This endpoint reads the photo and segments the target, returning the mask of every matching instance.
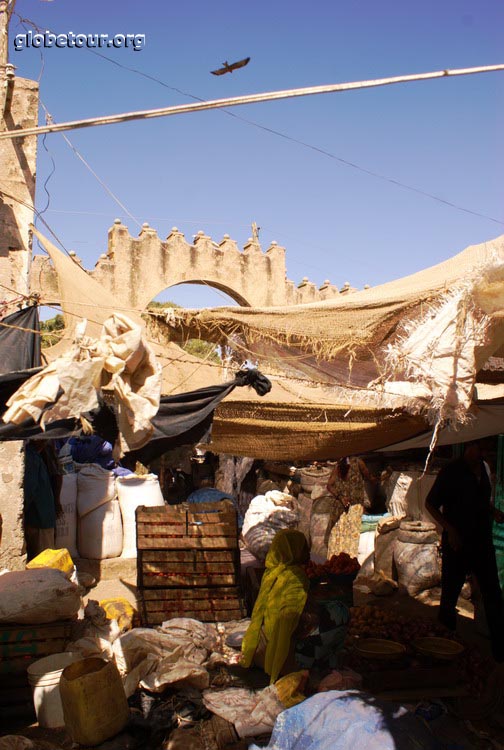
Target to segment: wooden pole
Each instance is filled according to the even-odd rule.
[[[132,112],[48,125],[0,133],[0,140],[10,139],[96,126],[113,124],[124,122],[161,117],[228,107],[319,94],[333,93],[388,85],[464,75],[477,74],[504,70],[504,64],[438,71],[433,72],[362,81],[335,84],[276,91],[174,106],[157,109]]]

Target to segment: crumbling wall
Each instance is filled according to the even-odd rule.
[[[0,569],[7,568],[11,570],[23,569],[26,561],[23,522],[23,491],[24,457],[23,444],[20,440],[11,442],[0,442],[0,512],[2,516],[2,537],[0,547]]]
[[[125,309],[144,310],[151,301],[167,288],[184,283],[205,284],[225,292],[240,305],[257,307],[291,305],[333,298],[339,294],[338,288],[327,281],[319,288],[305,277],[297,286],[286,277],[285,249],[273,241],[264,253],[257,239],[249,239],[241,252],[236,242],[227,235],[218,243],[200,231],[189,244],[178,228],[173,228],[166,240],[161,240],[156,231],[147,224],[143,225],[138,237],[131,236],[127,227],[117,219],[109,231],[107,253],[100,255],[90,275],[113,294]],[[55,271],[44,256],[35,256],[31,274],[31,290],[40,292],[45,301],[55,303],[59,301],[58,283]],[[74,253],[74,260],[80,261]]]

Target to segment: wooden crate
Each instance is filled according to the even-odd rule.
[[[210,586],[236,585],[236,577],[238,561],[238,552],[233,550],[180,550],[176,551],[156,550],[146,550],[141,553],[141,564],[139,568],[139,584],[141,588],[150,587]]]
[[[211,588],[195,587],[191,589],[143,589],[142,594],[142,600],[146,624],[157,625],[168,619],[176,617],[188,617],[204,622],[210,622],[234,620],[245,617],[245,612],[241,598],[241,592],[237,586],[231,587],[215,587]]]
[[[67,621],[35,626],[19,625],[0,626],[0,723],[5,726],[7,721],[24,717],[34,719],[34,712],[31,689],[28,683],[27,668],[37,660],[49,655],[63,652],[70,639],[71,633],[71,622]]]
[[[239,572],[240,568],[236,511],[229,503],[207,503],[195,505],[182,505],[178,507],[141,507],[136,510],[138,582],[144,624],[156,625],[171,617],[190,617],[204,621],[230,620],[245,616],[239,588]]]
[[[218,503],[203,503],[196,506],[182,506],[179,510],[173,507],[139,507],[136,512],[137,534],[137,551],[152,549],[162,550],[191,549],[238,549],[238,535],[236,511],[225,503],[221,509]]]

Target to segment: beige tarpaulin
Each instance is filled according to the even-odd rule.
[[[469,248],[441,264],[404,278],[377,287],[323,302],[282,308],[219,308],[197,311],[171,310],[164,314],[154,313],[149,327],[161,329],[173,338],[196,336],[226,343],[240,351],[260,351],[279,372],[302,373],[309,369],[327,382],[362,389],[351,397],[350,404],[365,404],[370,390],[403,396],[403,406],[413,414],[422,414],[433,424],[462,422],[470,405],[477,372],[488,357],[504,344],[504,235],[495,240]]]
[[[67,352],[54,360],[40,372],[28,379],[23,385],[7,402],[9,407],[3,416],[3,422],[19,424],[30,416],[37,422],[43,413],[42,425],[71,416],[78,418],[99,405],[98,395],[105,385],[114,393],[122,452],[139,448],[147,442],[153,431],[151,420],[159,408],[161,385],[161,369],[149,347],[143,342],[141,329],[124,316],[117,314],[106,319],[99,339],[92,339],[85,336],[77,337],[74,346]],[[55,404],[44,411],[47,404]]]
[[[103,287],[96,281],[74,260],[63,253],[31,224],[31,229],[51,259],[58,276],[61,305],[65,317],[66,333],[66,338],[72,340],[78,323],[83,320],[87,321],[86,334],[93,338],[100,338],[103,323],[114,313],[124,312],[120,303],[115,299],[114,295]],[[143,324],[140,313],[128,309],[127,314],[131,321],[142,328]]]
[[[457,384],[455,404],[463,404],[452,412],[457,419],[463,417],[478,367],[504,343],[502,315],[504,236],[468,249],[438,266],[381,286],[321,303],[287,308],[252,309],[235,307],[196,311],[170,311],[169,316],[149,313],[147,329],[151,338],[155,333],[159,341],[152,345],[164,372],[163,393],[183,392],[225,380],[222,368],[191,356],[172,342],[200,337],[233,346],[244,358],[257,359],[259,367],[273,380],[272,392],[262,399],[239,388],[218,407],[214,421],[212,449],[218,452],[267,458],[328,458],[371,450],[424,433],[429,425],[423,417],[440,418],[443,404],[450,403],[452,382]],[[63,310],[71,316],[85,317],[91,308],[94,320],[101,320],[96,305],[109,312],[112,296],[82,269],[52,246],[51,257],[58,269]],[[436,365],[449,374],[441,392],[436,393],[437,376],[431,377]]]
[[[55,401],[59,388],[64,392],[52,409],[44,412],[44,423],[69,416],[79,417],[98,405],[98,393],[105,385],[114,392],[122,451],[139,448],[147,442],[153,429],[150,421],[159,408],[162,372],[161,367],[143,337],[144,325],[139,313],[131,311],[124,315],[117,300],[72,259],[65,255],[35,228],[30,227],[47,252],[58,274],[61,303],[66,323],[65,340],[53,348],[50,364],[40,373],[27,381],[19,391],[11,397],[4,421],[18,423],[28,416],[37,420],[46,404]]]
[[[265,341],[293,345],[316,354],[323,360],[332,360],[340,354],[366,359],[370,356],[369,346],[374,348],[394,335],[401,321],[421,315],[429,302],[435,302],[464,280],[482,272],[485,267],[504,260],[504,234],[494,240],[468,248],[447,261],[409,276],[379,286],[326,301],[288,307],[251,308],[237,307],[223,307],[193,311],[189,310],[171,309],[166,313],[152,313],[159,319],[165,319],[166,325],[172,328],[172,341],[201,333],[206,340],[218,340],[235,335],[244,336],[248,342]],[[502,305],[502,278],[492,292],[498,308]]]

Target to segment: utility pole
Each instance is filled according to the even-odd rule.
[[[8,56],[8,32],[10,20],[15,4],[15,0],[0,0],[0,76],[5,76],[6,67],[9,61]]]

